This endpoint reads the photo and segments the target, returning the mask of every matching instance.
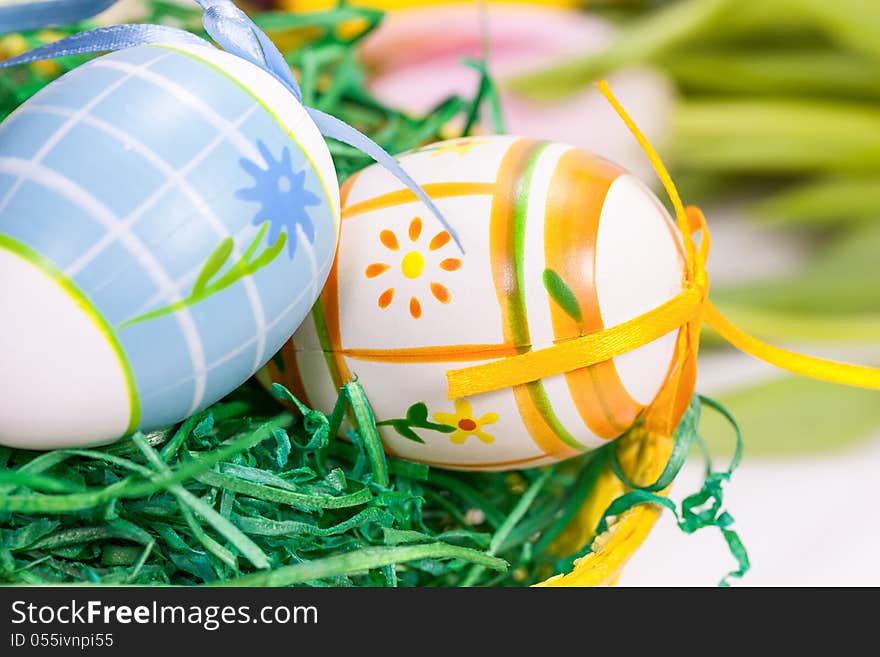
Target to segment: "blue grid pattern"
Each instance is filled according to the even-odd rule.
[[[311,308],[316,276],[319,286],[328,273],[335,248],[335,222],[320,180],[303,153],[274,118],[229,78],[193,57],[163,48],[141,47],[107,55],[85,65],[40,92],[0,128],[0,231],[40,252],[68,274],[116,331],[134,373],[141,402],[143,430],[164,426],[209,405],[244,381],[287,340]],[[267,268],[182,311],[120,328],[129,319],[187,297],[205,259],[225,236],[233,236],[236,247],[225,272],[257,234],[252,221],[260,204],[238,199],[235,192],[254,184],[239,162],[244,157],[266,168],[255,144],[264,142],[277,159],[285,146],[292,154],[294,171],[307,170],[305,189],[321,198],[321,205],[307,208],[317,233],[314,246],[300,243],[292,260],[285,249]],[[26,174],[16,171],[18,161],[27,161]]]

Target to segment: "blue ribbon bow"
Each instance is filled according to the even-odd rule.
[[[258,66],[278,79],[300,103],[302,99],[300,87],[278,48],[254,22],[230,0],[195,0],[204,10],[203,25],[211,38],[226,51]],[[183,30],[166,26],[147,24],[133,24],[104,27],[77,34],[37,48],[0,63],[0,69],[12,66],[77,54],[114,51],[142,45],[161,44],[189,44],[211,46],[204,39]],[[424,191],[393,157],[380,146],[347,123],[311,107],[305,107],[307,112],[323,135],[351,146],[365,153],[392,173],[424,203],[443,225],[460,249],[464,250],[456,232]],[[50,16],[42,14],[42,25],[84,18],[113,4],[116,0],[49,0],[41,2],[9,7],[0,14],[0,32],[16,29],[21,25],[40,26],[34,23],[34,14],[28,10],[35,5],[53,5],[57,11]],[[63,15],[56,13],[61,8],[69,9]],[[21,11],[17,18],[16,7]]]

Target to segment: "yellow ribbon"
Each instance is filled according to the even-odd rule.
[[[658,430],[672,431],[692,394],[701,327],[704,321],[733,346],[764,361],[791,372],[825,381],[880,390],[880,369],[831,361],[787,350],[765,343],[741,330],[724,317],[708,298],[709,284],[706,268],[711,237],[702,212],[693,205],[685,208],[675,185],[657,153],[614,96],[606,82],[602,81],[597,86],[614,108],[646,153],[670,198],[676,214],[676,224],[682,236],[685,254],[684,290],[670,301],[628,322],[562,342],[550,347],[487,363],[447,372],[449,399],[456,399],[523,384],[597,364],[647,344],[660,337],[680,328],[676,356],[666,384],[648,414],[649,424]],[[699,242],[694,238],[699,232]]]

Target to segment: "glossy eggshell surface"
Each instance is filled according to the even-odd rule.
[[[209,47],[153,46],[128,49],[98,58],[46,87],[0,124],[0,308],[0,444],[38,449],[107,443],[137,428],[148,430],[171,424],[213,403],[246,380],[282,346],[309,311],[330,270],[338,236],[339,196],[334,169],[323,139],[301,105],[273,77],[244,60]]]
[[[458,231],[466,252],[462,254],[422,204],[382,169],[374,166],[364,170],[343,187],[342,227],[337,258],[319,303],[289,343],[269,365],[268,373],[286,384],[307,403],[329,412],[338,386],[356,375],[373,406],[387,451],[405,458],[448,468],[491,470],[530,467],[573,456],[623,434],[658,394],[671,368],[676,332],[608,362],[528,384],[453,401],[447,399],[446,371],[541,348],[629,320],[671,299],[683,290],[683,259],[678,233],[661,203],[645,185],[615,165],[567,145],[498,135],[444,142],[402,156],[399,160],[431,196]]]

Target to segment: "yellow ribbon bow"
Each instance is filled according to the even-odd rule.
[[[794,352],[765,343],[744,332],[726,319],[708,298],[709,282],[706,268],[711,238],[703,214],[696,206],[685,207],[671,177],[655,150],[614,96],[606,81],[597,85],[645,151],[672,202],[685,250],[684,290],[668,302],[627,322],[562,342],[550,347],[466,368],[448,371],[448,397],[453,400],[531,382],[594,365],[640,347],[679,328],[675,357],[666,382],[645,416],[646,428],[669,435],[674,429],[690,401],[694,390],[701,329],[704,321],[736,348],[788,371],[826,381],[880,390],[880,369],[831,361]]]

